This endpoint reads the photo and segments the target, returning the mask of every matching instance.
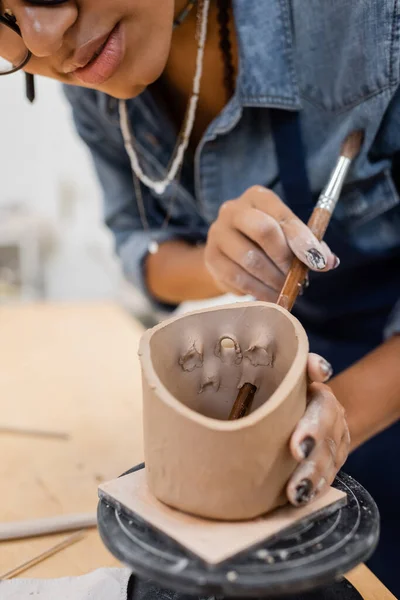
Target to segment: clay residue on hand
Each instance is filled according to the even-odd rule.
[[[192,345],[186,353],[179,358],[179,364],[183,371],[190,372],[194,371],[194,370],[203,366],[203,353],[199,350],[198,350],[196,346],[196,341]]]

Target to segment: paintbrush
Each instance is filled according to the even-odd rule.
[[[360,151],[364,137],[362,131],[354,131],[346,138],[341,148],[340,156],[326,186],[322,192],[310,218],[308,226],[318,240],[322,241],[341,194],[343,187],[351,166]],[[291,311],[299,294],[303,288],[309,268],[295,256],[277,302],[279,306]],[[249,413],[256,391],[255,385],[246,383],[240,390],[230,414],[229,421],[241,418]]]
[[[315,208],[308,223],[309,228],[320,242],[322,241],[341,194],[346,179],[353,161],[360,152],[363,139],[363,133],[359,130],[349,135],[344,142],[341,149],[341,153],[336,166],[330,177],[327,185],[320,196]],[[277,304],[291,311],[306,279],[308,267],[295,256],[284,285],[277,301]]]

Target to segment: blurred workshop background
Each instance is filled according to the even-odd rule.
[[[1,80],[0,109],[2,115],[10,115],[1,125],[0,162],[2,166],[0,193],[0,304],[53,301],[52,302],[110,301],[120,304],[144,324],[150,326],[166,315],[154,314],[147,300],[124,279],[114,248],[112,236],[102,223],[102,196],[88,151],[75,132],[69,106],[58,83],[42,78],[36,78],[37,96],[35,103],[31,106],[25,96],[24,77],[20,72]],[[198,303],[186,303],[179,308],[179,312],[245,299],[228,295]],[[18,115],[15,121],[11,115]]]
[[[2,119],[0,149],[1,164],[0,209],[0,303],[22,303],[36,301],[114,301],[120,303],[136,316],[146,318],[148,307],[146,302],[124,279],[117,259],[114,253],[112,237],[102,223],[102,198],[88,152],[75,133],[71,120],[70,110],[57,83],[37,77],[37,99],[33,105],[29,104],[24,95],[24,78],[20,72],[1,81],[0,112],[10,118]],[[11,117],[18,114],[18,121]]]

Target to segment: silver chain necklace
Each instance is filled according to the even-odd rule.
[[[126,151],[130,160],[133,174],[134,186],[139,213],[143,229],[147,231],[150,229],[146,214],[141,187],[141,183],[161,197],[169,185],[178,178],[182,168],[185,155],[193,129],[197,112],[204,59],[204,53],[207,35],[210,0],[202,0],[198,9],[199,26],[198,39],[198,47],[192,93],[181,132],[178,137],[177,145],[173,153],[167,173],[164,179],[160,181],[154,181],[145,174],[140,165],[138,155],[135,148],[134,137],[130,127],[126,102],[122,100],[119,102],[120,124]],[[198,2],[197,0],[190,0],[187,5],[174,22],[174,27],[180,25]],[[171,198],[161,230],[166,229],[172,216],[172,211],[178,190],[177,185],[175,192]],[[149,242],[148,251],[152,254],[156,254],[159,249],[159,243],[154,239]]]

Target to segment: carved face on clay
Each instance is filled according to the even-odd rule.
[[[217,330],[204,338],[200,330],[197,335],[193,333],[193,339],[185,340],[190,346],[179,356],[179,365],[184,373],[182,376],[191,380],[189,386],[197,388],[199,397],[195,403],[195,409],[207,416],[220,419],[226,419],[230,411],[229,400],[225,397],[224,390],[232,392],[231,400],[234,400],[234,389],[238,390],[246,383],[253,383],[258,389],[265,376],[266,368],[273,369],[275,360],[276,346],[272,332],[265,329],[257,332],[255,327],[250,333],[249,338],[244,345],[232,331],[232,326],[226,325],[226,333],[216,337]],[[215,401],[221,391],[221,402]]]
[[[238,308],[233,311],[225,310],[190,315],[171,324],[168,331],[163,329],[152,339],[153,356],[158,373],[164,384],[176,398],[197,412],[206,416],[222,420],[227,419],[239,389],[246,383],[254,384],[259,391],[256,395],[252,408],[253,412],[270,397],[288,370],[296,352],[296,344],[292,343],[293,339],[293,329],[283,320],[279,323],[263,318],[258,319],[243,309]],[[168,351],[164,346],[164,336],[168,336]]]
[[[289,451],[290,436],[305,410],[306,400],[306,369],[308,342],[303,328],[287,311],[275,305],[255,302],[212,309],[183,316],[163,323],[144,335],[140,348],[143,378],[144,410],[144,436],[147,479],[150,490],[158,499],[180,510],[208,518],[228,520],[249,519],[269,511],[286,501],[285,486],[296,465]],[[251,414],[239,420],[228,421],[229,415],[239,390],[245,382],[257,386]]]

